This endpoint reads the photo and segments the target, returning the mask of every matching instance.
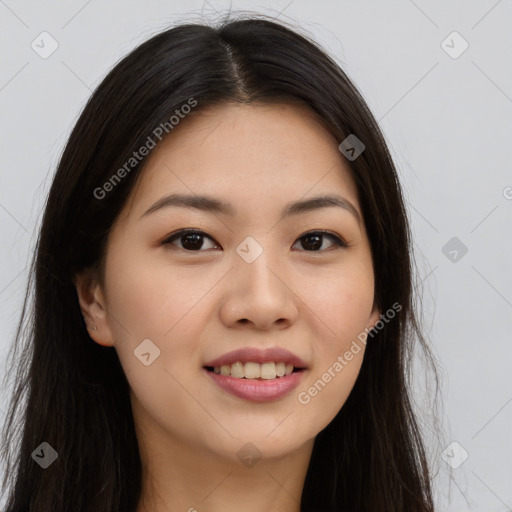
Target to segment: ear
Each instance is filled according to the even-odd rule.
[[[376,302],[374,302],[373,308],[369,318],[367,327],[370,331],[373,328],[380,318],[382,313],[381,312]]]
[[[106,301],[100,285],[90,270],[86,270],[75,276],[73,280],[77,292],[80,308],[90,337],[97,343],[101,345],[110,347],[114,345],[114,339],[106,306]]]

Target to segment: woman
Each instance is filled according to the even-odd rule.
[[[226,22],[218,28],[195,24],[177,26],[151,38],[118,63],[92,95],[69,138],[49,193],[34,261],[34,310],[23,355],[19,362],[15,392],[5,427],[6,483],[11,483],[7,511],[160,511],[175,510],[314,511],[433,511],[433,499],[425,449],[411,404],[406,370],[415,334],[432,363],[413,310],[409,228],[398,178],[381,132],[359,93],[340,68],[315,44],[288,27],[260,18]],[[19,447],[7,457],[15,438],[14,420],[26,392]],[[23,334],[24,310],[17,339]]]

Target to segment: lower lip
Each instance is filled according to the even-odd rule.
[[[262,380],[239,378],[235,378],[223,375],[204,369],[218,386],[224,390],[239,398],[257,402],[269,402],[280,398],[288,394],[299,385],[305,371],[303,370],[271,380]]]

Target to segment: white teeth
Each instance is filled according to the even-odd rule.
[[[232,377],[239,378],[243,378],[244,376],[244,365],[240,362],[238,362],[233,364],[232,363],[230,373]]]
[[[271,380],[277,377],[279,378],[292,373],[294,368],[292,364],[286,364],[283,362],[270,362],[261,364],[254,362],[247,362],[244,364],[240,362],[237,362],[231,365],[223,365],[219,367],[214,367],[214,372],[225,376],[230,376],[236,378],[256,379],[260,378],[266,380]]]
[[[267,363],[261,364],[261,378],[266,380],[275,379],[276,377],[276,367],[274,362],[269,362],[271,363]]]
[[[257,363],[253,362],[247,362],[244,366],[244,376],[249,379],[256,379],[260,377],[261,375],[261,365]]]

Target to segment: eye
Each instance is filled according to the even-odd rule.
[[[181,244],[178,248],[188,251],[200,251],[204,248],[204,240],[207,239],[213,242],[213,247],[206,247],[206,249],[216,248],[220,247],[213,239],[200,230],[181,230],[162,241],[162,245],[175,245],[175,241],[180,240]],[[302,247],[309,252],[318,252],[325,251],[324,242],[326,238],[330,239],[333,243],[329,247],[339,248],[348,248],[349,246],[343,239],[332,233],[325,231],[312,231],[301,236],[296,243],[302,240]]]
[[[336,235],[332,233],[325,231],[312,231],[301,236],[298,240],[299,241],[303,240],[302,245],[308,252],[319,252],[321,249],[325,251],[325,247],[323,247],[323,239],[327,238],[331,239],[334,243],[329,247],[338,246],[330,250],[335,250],[341,247],[348,248],[349,246],[345,241]]]
[[[167,245],[174,244],[175,240],[181,240],[181,245],[180,249],[183,249],[189,251],[197,251],[203,248],[204,250],[204,239],[210,239],[213,243],[213,239],[205,234],[204,232],[197,230],[182,230],[175,233],[168,238],[163,241],[161,245]],[[219,246],[215,243],[214,245]]]

